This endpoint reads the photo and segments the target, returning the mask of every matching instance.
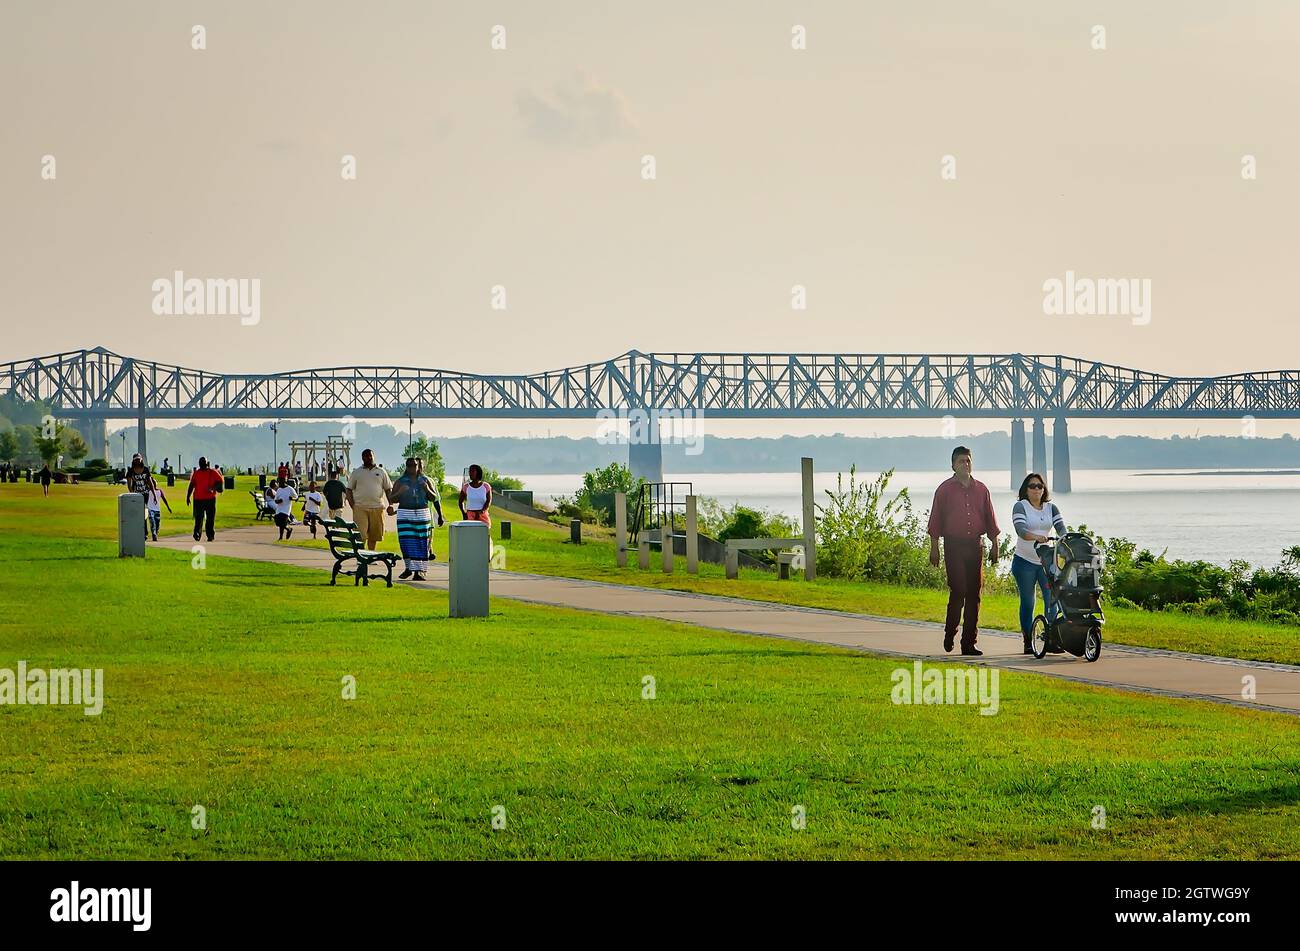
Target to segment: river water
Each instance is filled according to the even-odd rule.
[[[1093,535],[1126,537],[1157,553],[1167,548],[1168,558],[1199,559],[1226,565],[1230,559],[1242,559],[1256,566],[1275,566],[1284,548],[1300,544],[1300,472],[1271,470],[1074,470],[1073,492],[1053,497],[1069,525],[1086,524]],[[800,472],[789,472],[666,474],[668,480],[692,483],[695,494],[714,497],[729,508],[735,501],[754,508],[765,508],[800,517]],[[924,518],[936,486],[952,473],[901,471],[894,473],[890,489],[908,488],[916,513]],[[990,487],[1001,529],[1009,533],[1014,493],[1010,490],[1008,470],[981,470],[974,475]],[[581,475],[519,475],[540,502],[559,494],[572,494],[581,484]],[[824,490],[836,488],[836,472],[817,472],[815,482],[817,502],[825,502]],[[872,480],[879,473],[858,471],[859,479]]]

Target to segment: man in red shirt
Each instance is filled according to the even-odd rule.
[[[209,542],[214,541],[214,524],[216,509],[216,496],[224,490],[224,480],[220,471],[209,467],[207,457],[199,457],[198,468],[191,475],[186,495],[186,505],[190,504],[192,497],[194,512],[194,526],[193,537],[195,541],[199,541],[201,529],[206,529],[206,537]]]
[[[960,445],[952,452],[951,465],[954,475],[936,489],[927,530],[931,540],[930,562],[937,567],[940,562],[939,538],[943,538],[943,558],[950,592],[945,625],[944,650],[952,652],[959,622],[962,627],[961,654],[978,657],[984,653],[976,648],[979,605],[982,583],[982,536],[987,535],[992,543],[989,561],[991,565],[997,564],[999,531],[988,487],[972,477],[972,457],[969,448]]]

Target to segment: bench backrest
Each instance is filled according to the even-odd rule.
[[[326,522],[326,536],[331,552],[336,555],[355,555],[359,550],[364,548],[364,539],[355,523],[339,518],[332,522]]]

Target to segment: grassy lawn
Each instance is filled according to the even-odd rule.
[[[889,700],[896,660],[810,645],[498,600],[489,619],[449,621],[444,594],[407,588],[330,588],[319,571],[212,557],[197,571],[186,554],[153,548],[145,560],[120,561],[97,521],[112,504],[67,490],[48,501],[0,489],[0,667],[103,667],[106,702],[98,718],[71,707],[0,706],[0,856],[8,858],[708,858],[1293,858],[1300,857],[1300,719],[1203,703],[1119,693],[1026,674],[1002,673],[999,714],[982,717],[974,706],[896,706]],[[529,570],[530,532],[521,526],[509,567]],[[574,563],[595,571],[601,558],[593,544]],[[207,830],[191,829],[191,807],[207,809]],[[341,698],[343,676],[356,677],[356,700]],[[806,807],[807,829],[792,829],[791,809]],[[492,829],[492,807],[505,807],[506,828]],[[656,699],[641,698],[645,675],[656,678]],[[1106,808],[1106,829],[1091,828],[1095,805]]]
[[[820,578],[815,582],[779,582],[773,574],[743,568],[737,581],[728,581],[721,566],[701,564],[699,576],[686,575],[684,559],[676,558],[674,575],[665,576],[660,569],[659,552],[652,551],[650,571],[639,570],[635,551],[629,553],[629,569],[616,568],[612,530],[585,526],[583,546],[568,544],[568,528],[494,509],[494,536],[498,535],[495,523],[506,517],[513,523],[513,538],[505,546],[509,570],[712,594],[909,619],[943,622],[947,591]],[[1107,607],[1106,641],[1112,643],[1300,665],[1300,628],[1225,618],[1213,618]],[[58,505],[46,504],[38,486],[21,484],[0,489],[0,497],[15,516],[60,535],[115,539],[115,499],[121,488],[104,485],[53,488]],[[255,525],[248,490],[257,486],[257,477],[238,477],[236,491],[225,493],[218,503],[217,530]],[[981,606],[982,627],[1018,632],[1018,600],[1015,595],[987,592]],[[163,533],[190,533],[193,524],[184,505],[184,483],[180,481],[169,496],[176,514],[163,513]],[[435,547],[440,558],[446,558],[446,530],[435,532]],[[444,515],[459,518],[453,496],[444,498]],[[397,537],[390,531],[380,548],[397,551]],[[324,546],[323,538],[315,543],[298,531],[293,543]]]

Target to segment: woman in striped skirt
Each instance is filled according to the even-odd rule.
[[[396,518],[399,543],[406,569],[399,575],[400,579],[424,580],[432,554],[433,517],[429,507],[431,503],[437,518],[437,526],[444,524],[437,487],[423,474],[420,459],[412,457],[406,460],[406,471],[394,484],[388,500],[398,503]]]

